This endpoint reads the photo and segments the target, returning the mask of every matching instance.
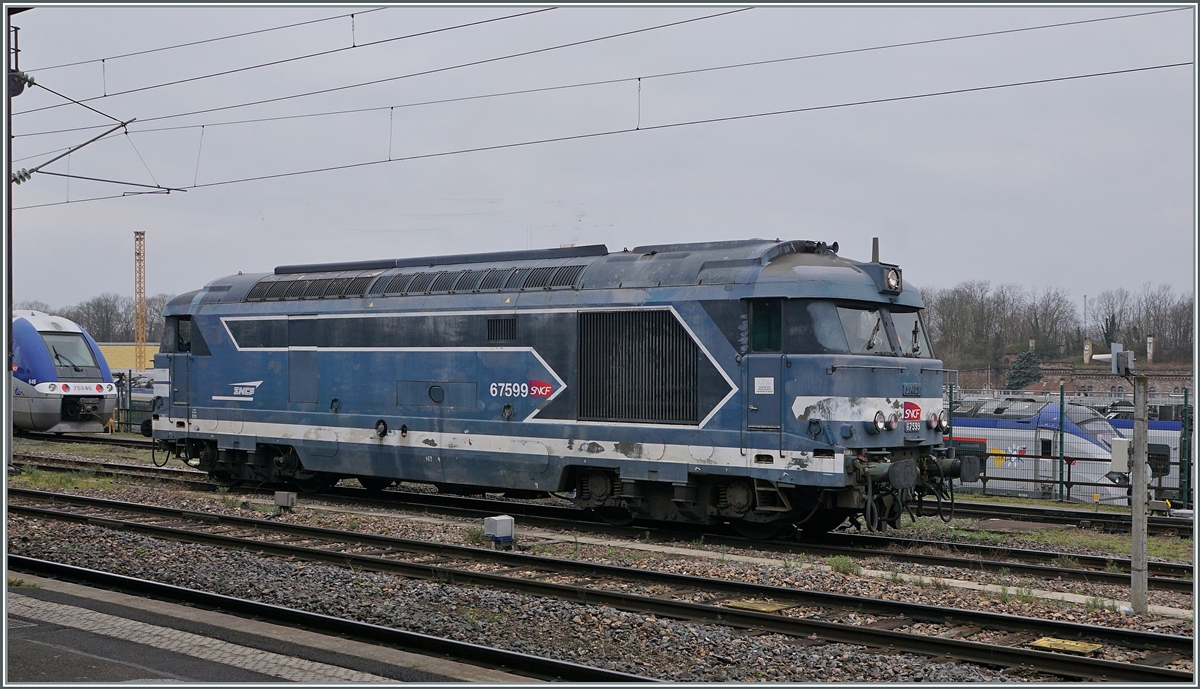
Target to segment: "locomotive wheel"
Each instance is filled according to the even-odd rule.
[[[291,482],[300,493],[309,494],[315,494],[325,491],[336,483],[336,478],[326,474],[314,472],[302,472],[291,478]]]
[[[242,481],[231,474],[227,472],[221,472],[215,471],[209,473],[209,478],[222,487],[235,487],[241,484]]]
[[[627,526],[633,522],[634,518],[631,512],[627,509],[623,507],[607,506],[593,508],[593,511],[605,522],[610,525],[617,526]]]
[[[392,479],[373,477],[360,477],[356,478],[362,487],[369,491],[376,492],[381,492],[394,483]]]
[[[730,523],[734,530],[745,538],[752,540],[761,541],[774,539],[780,536],[784,531],[786,524],[779,521],[769,522],[753,522],[745,520],[733,520]]]

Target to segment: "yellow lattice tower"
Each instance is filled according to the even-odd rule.
[[[144,370],[146,365],[146,300],[145,277],[145,231],[134,231],[135,245],[135,357],[137,370]]]

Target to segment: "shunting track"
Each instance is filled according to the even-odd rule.
[[[1192,673],[1160,667],[1061,654],[995,643],[983,643],[893,630],[921,622],[935,634],[954,626],[1001,630],[1018,645],[1041,636],[1093,640],[1099,643],[1191,657],[1193,638],[1071,623],[778,587],[410,540],[30,490],[10,489],[10,513],[30,518],[63,520],[134,532],[172,540],[246,550],[430,580],[495,589],[735,627],[874,647],[990,665],[1028,668],[1061,676],[1120,681],[1191,681]],[[893,617],[879,628],[821,619],[848,610]],[[765,602],[783,612],[820,610],[808,617],[754,611],[754,606]],[[616,589],[634,582],[644,587],[643,593],[627,593]],[[49,506],[25,505],[26,500]]]
[[[840,555],[862,558],[885,557],[898,562],[1007,573],[1046,578],[1059,578],[1125,586],[1130,586],[1129,559],[1108,558],[878,536],[860,536],[840,533],[828,534],[828,542],[799,544],[787,541],[753,542],[717,533],[704,533],[707,543],[778,552],[827,556]],[[596,523],[596,518],[586,511],[568,507],[400,491],[371,492],[352,488],[336,488],[318,497],[328,500],[423,508],[473,516],[484,516],[506,513],[555,528],[584,528],[631,536],[644,535],[647,529],[636,527],[614,527]],[[192,469],[163,468],[108,462],[40,458],[18,454],[13,461],[44,470],[83,470],[107,474],[177,482],[194,489],[215,491],[218,486],[206,480],[206,474]],[[1193,591],[1192,568],[1183,564],[1150,562],[1148,585],[1153,590],[1188,592]],[[928,546],[970,554],[974,557],[902,552],[885,549],[892,546],[905,547]],[[664,539],[698,536],[695,529],[681,531],[659,527],[657,536]],[[986,555],[1010,559],[986,559]],[[1081,566],[1063,566],[1063,561]],[[1110,565],[1122,571],[1109,571]]]
[[[999,518],[1053,524],[1065,524],[1117,532],[1129,532],[1133,526],[1130,515],[1107,512],[1090,512],[1080,509],[976,503],[957,501],[954,510],[956,516],[978,519]],[[47,442],[91,443],[150,450],[153,441],[104,436],[54,435],[26,433],[20,437]],[[1148,518],[1148,533],[1152,535],[1174,534],[1189,539],[1194,535],[1193,521],[1187,518],[1151,515]],[[930,516],[936,512],[936,505],[925,504],[925,513]]]

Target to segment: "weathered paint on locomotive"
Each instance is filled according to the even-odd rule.
[[[891,265],[843,260],[821,242],[746,241],[653,246],[610,254],[602,247],[276,268],[276,273],[229,276],[173,300],[165,310],[164,340],[154,364],[170,376],[170,388],[153,426],[156,439],[191,442],[231,479],[269,460],[286,475],[295,455],[303,472],[538,491],[571,491],[582,472],[607,469],[624,484],[623,504],[639,501],[638,487],[663,488],[685,518],[695,518],[689,490],[707,480],[756,479],[755,492],[829,489],[832,495],[863,483],[863,463],[942,455],[940,430],[924,422],[942,408],[940,361],[895,355],[901,338],[884,319],[887,355],[786,353],[761,353],[752,348],[748,304],[758,299],[811,300],[912,311],[923,307],[915,288],[884,283]],[[586,420],[582,410],[584,328],[614,314],[640,314],[663,338],[682,331],[698,350],[690,396],[678,403],[696,412],[687,420]],[[489,340],[490,319],[514,318],[512,340]],[[906,420],[899,427],[875,432],[872,420],[879,410]],[[850,495],[822,506],[858,507],[862,497]],[[413,294],[387,294],[390,284],[418,285]],[[339,297],[302,297],[336,287]],[[691,347],[678,335],[673,346]]]
[[[88,333],[77,324],[68,319],[33,310],[16,310],[12,322],[13,352],[13,424],[16,429],[59,433],[68,432],[101,432],[114,413],[117,393],[108,365],[98,346]],[[61,339],[79,349],[60,352],[47,343],[47,337]],[[72,361],[76,351],[89,358]]]

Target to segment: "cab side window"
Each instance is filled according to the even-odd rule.
[[[754,352],[780,352],[782,348],[782,304],[780,299],[756,299],[751,301],[751,347]]]

